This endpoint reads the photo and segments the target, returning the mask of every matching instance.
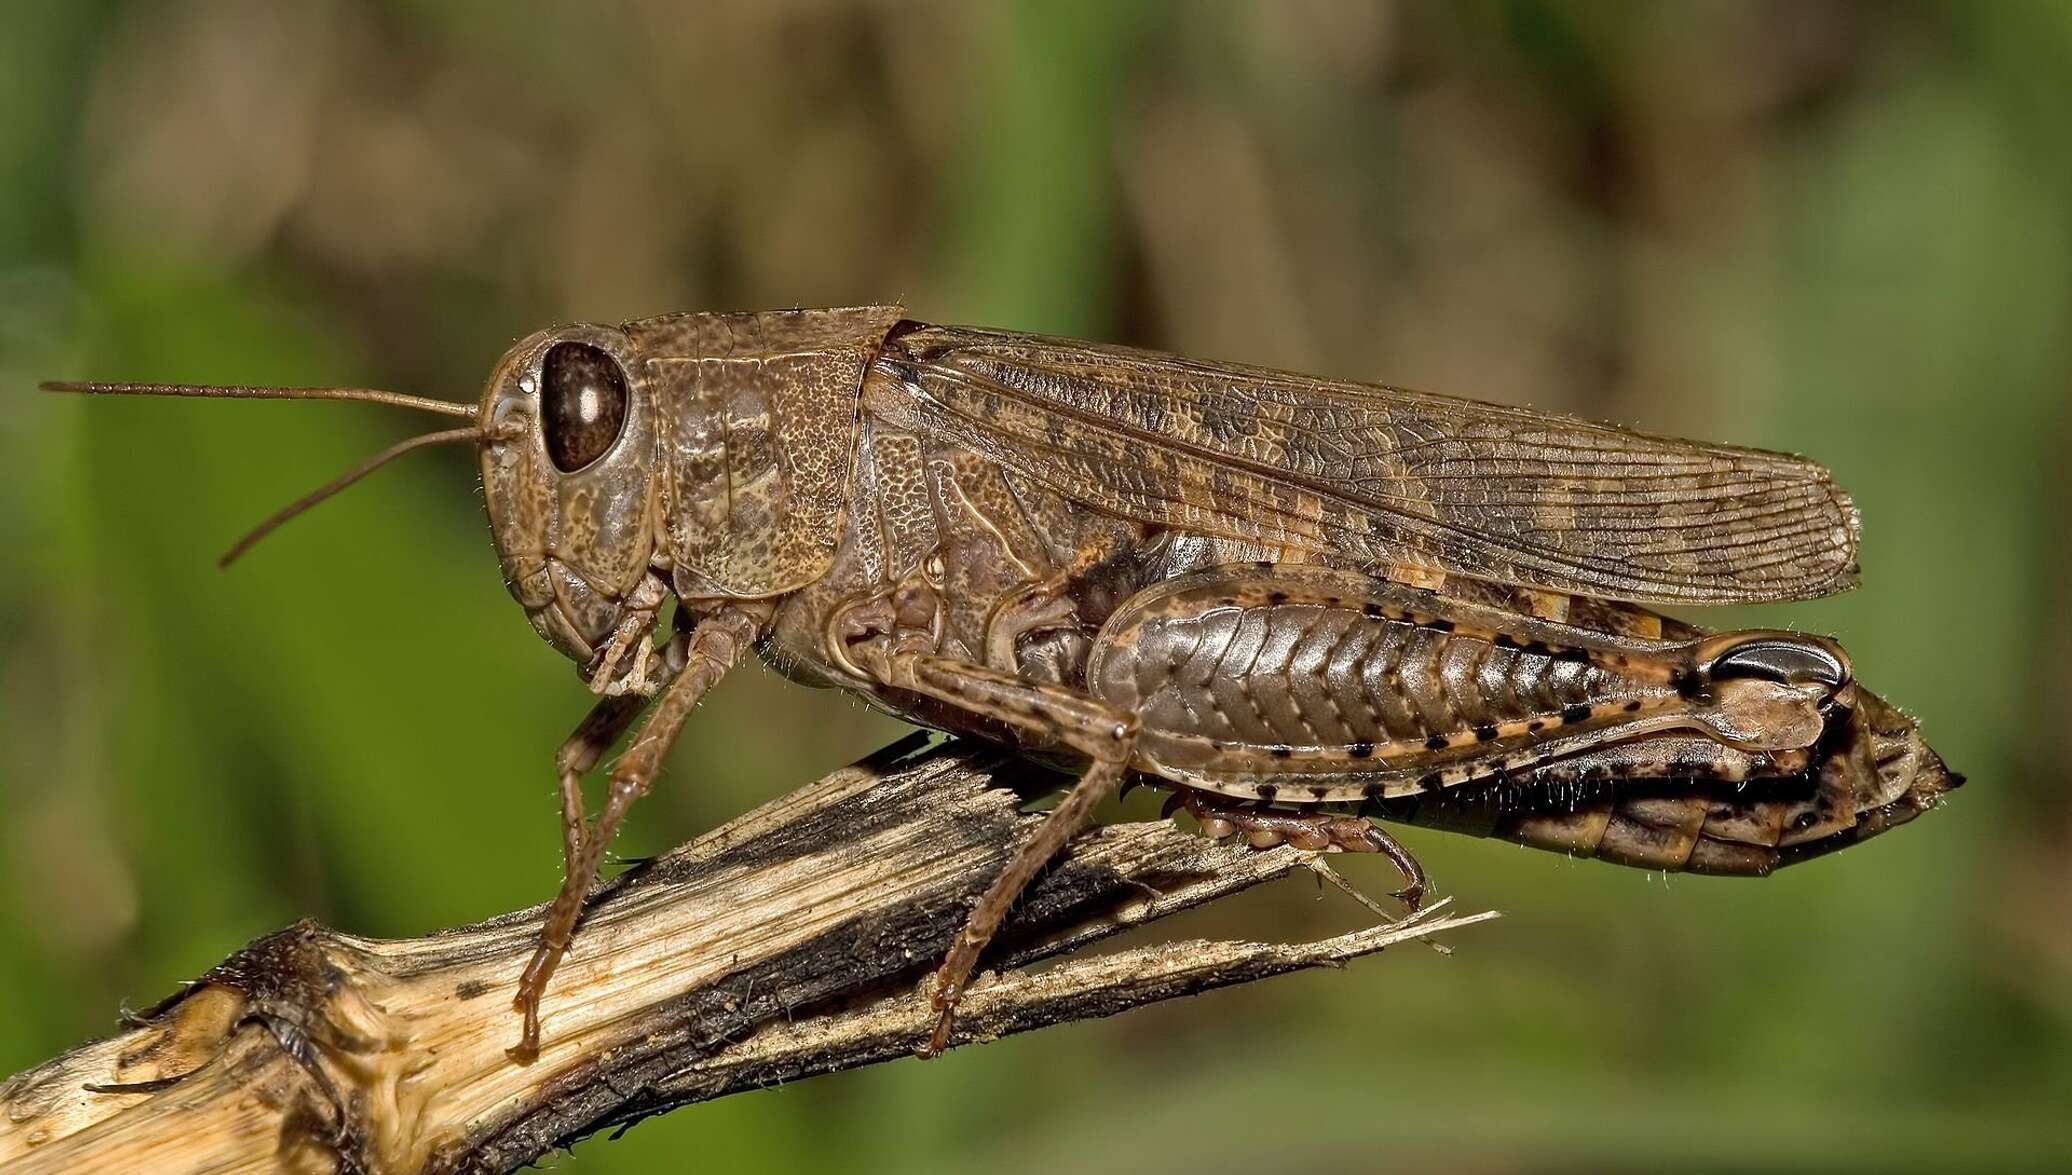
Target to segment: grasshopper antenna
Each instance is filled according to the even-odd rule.
[[[282,387],[110,382],[50,381],[40,384],[44,391],[96,395],[134,395],[239,399],[330,400],[377,403],[439,413],[476,422],[480,418],[478,405],[366,388]],[[482,441],[487,436],[483,429],[471,423],[470,427],[435,432],[407,438],[366,459],[324,485],[284,507],[250,530],[219,557],[218,568],[227,567],[262,539],[288,521],[348,487],[389,462],[416,449],[442,444]]]
[[[238,399],[329,400],[377,403],[445,414],[471,420],[478,419],[478,405],[367,388],[293,387],[72,381],[46,381],[40,385],[43,391],[96,395],[131,395]]]
[[[288,521],[348,487],[388,462],[416,449],[442,444],[480,441],[484,435],[480,429],[469,427],[414,436],[398,442],[355,466],[331,481],[282,508],[249,531],[219,557],[217,562],[218,568],[226,568],[254,545]]]

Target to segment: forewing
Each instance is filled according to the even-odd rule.
[[[1854,582],[1857,519],[1853,506],[1820,465],[1790,455],[1658,438],[1555,414],[1072,341],[968,329],[917,326],[894,335],[880,358],[907,397],[898,409],[1067,496],[1126,517],[1209,534],[1318,552],[1370,567],[1407,566],[1556,591],[1643,602],[1705,604],[1805,598],[1842,590]]]

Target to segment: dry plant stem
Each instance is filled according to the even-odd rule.
[[[1036,769],[969,744],[923,750],[913,740],[799,790],[615,881],[597,897],[542,1009],[543,1048],[530,1066],[505,1055],[513,1025],[509,998],[543,912],[537,909],[412,941],[365,940],[304,923],[258,940],[111,1039],[87,1045],[0,1084],[0,1167],[12,1172],[100,1170],[201,1171],[509,1171],[592,1132],[695,1101],[906,1055],[926,1039],[935,1015],[920,984],[962,925],[967,907],[1038,818],[1018,811]],[[974,982],[961,1007],[952,1046],[1351,958],[1488,917],[1420,917],[1312,943],[1180,942],[1028,967],[1121,931],[1306,867],[1311,856],[1288,847],[1253,853],[1159,822],[1110,826],[1085,833],[1032,889],[987,958],[998,973]]]

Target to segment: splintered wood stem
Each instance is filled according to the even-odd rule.
[[[544,911],[538,908],[414,940],[367,940],[305,922],[258,939],[112,1037],[86,1046],[0,1083],[0,1167],[12,1172],[111,1171],[505,1172],[601,1129],[730,1093],[905,1056],[926,1041],[935,1016],[921,984],[1017,841],[1039,817],[1021,812],[1024,795],[1042,787],[1033,768],[986,748],[907,741],[779,799],[663,857],[632,867],[598,894],[542,1006],[542,1048],[529,1065],[506,1055],[519,1030],[511,995]],[[1310,943],[1178,942],[1030,965],[1309,865],[1310,855],[1285,847],[1262,852],[1223,846],[1162,822],[1102,826],[1079,837],[1019,905],[961,1006],[952,1047],[1352,958],[1491,917],[1431,914]]]

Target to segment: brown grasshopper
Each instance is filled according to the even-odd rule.
[[[1856,510],[1820,466],[1793,456],[1651,437],[1553,414],[1066,340],[923,324],[879,307],[662,317],[546,330],[519,342],[497,365],[478,406],[376,391],[60,383],[55,391],[369,400],[462,416],[469,426],[407,440],[269,519],[225,557],[404,450],[452,440],[478,444],[492,534],[510,592],[601,698],[558,753],[566,875],[518,987],[522,1057],[537,1053],[541,994],[568,946],[604,851],[704,693],[750,650],[796,682],[843,688],[910,722],[1001,741],[1080,772],[1077,781],[981,897],[934,977],[938,1052],[972,968],[1020,892],[1131,772],[1170,786],[1211,834],[1389,855],[1414,910],[1426,885],[1417,862],[1367,815],[1459,828],[1653,868],[1754,875],[1905,822],[1958,784],[1904,716],[1855,683],[1845,653],[1830,640],[1771,630],[1709,635],[1637,606],[1805,599],[1853,584]],[[648,718],[610,771],[608,798],[587,830],[579,781],[645,711]]]

